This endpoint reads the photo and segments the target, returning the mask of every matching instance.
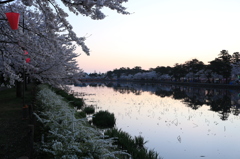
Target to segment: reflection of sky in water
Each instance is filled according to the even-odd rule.
[[[187,107],[179,100],[175,100],[169,97],[163,98],[148,92],[142,92],[141,95],[136,95],[132,93],[124,94],[115,91],[111,88],[105,87],[87,87],[75,87],[72,89],[76,92],[83,92],[87,94],[93,94],[88,96],[84,96],[88,105],[95,105],[99,108],[96,110],[107,110],[115,115],[117,128],[127,132],[131,135],[134,136],[142,135],[147,142],[146,146],[150,149],[153,149],[159,153],[165,159],[193,159],[197,158],[220,159],[240,159],[240,123],[239,125],[240,117],[230,114],[227,121],[222,121],[216,112],[209,111],[209,106],[205,105],[196,110]]]

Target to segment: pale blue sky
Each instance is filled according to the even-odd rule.
[[[124,15],[118,14],[114,11],[110,10],[104,10],[107,16],[104,20],[98,21],[92,20],[88,17],[70,15],[69,20],[78,36],[87,36],[86,44],[91,49],[90,57],[83,53],[79,47],[78,51],[82,54],[78,59],[80,68],[89,73],[94,71],[104,73],[107,71],[122,67],[128,67],[132,68],[136,66],[140,66],[144,69],[154,68],[158,66],[172,66],[176,63],[183,63],[194,58],[202,61],[206,64],[217,56],[222,49],[228,50],[231,55],[234,52],[240,51],[240,0],[129,0],[129,2],[124,4],[132,14],[130,15]]]

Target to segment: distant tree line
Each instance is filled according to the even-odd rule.
[[[229,83],[233,79],[238,79],[240,74],[240,52],[234,52],[231,56],[227,50],[222,50],[218,55],[218,57],[211,61],[207,64],[205,64],[201,61],[195,58],[182,64],[176,63],[173,67],[167,66],[168,67],[162,66],[158,66],[155,68],[151,68],[148,70],[144,70],[139,66],[132,68],[126,67],[128,68],[123,67],[109,71],[105,74],[97,73],[92,73],[88,75],[88,77],[95,78],[121,79],[134,79],[157,80],[186,81],[193,81],[197,82],[201,80],[205,80],[205,82],[212,83],[220,82]]]

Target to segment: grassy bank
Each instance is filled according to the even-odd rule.
[[[54,158],[58,159],[63,158],[69,159],[86,158],[107,159],[116,158],[115,154],[127,154],[124,152],[120,151],[111,143],[115,142],[111,139],[104,139],[103,134],[97,129],[89,125],[87,119],[83,118],[79,119],[75,117],[76,109],[71,108],[71,106],[68,101],[64,98],[58,95],[52,90],[46,87],[41,87],[41,90],[37,94],[36,101],[37,101],[36,105],[37,109],[34,114],[36,117],[38,122],[42,124],[41,138],[38,142],[34,142],[37,148],[36,155],[40,158]]]
[[[67,156],[69,158],[85,158],[108,159],[118,158],[121,159],[160,159],[161,157],[153,150],[149,150],[144,147],[145,141],[141,136],[133,138],[125,132],[120,130],[114,129],[109,130],[107,134],[104,135],[103,132],[89,124],[86,118],[77,118],[76,109],[72,108],[72,104],[75,108],[78,106],[73,104],[75,100],[72,95],[68,95],[61,91],[53,91],[46,87],[40,91],[37,96],[37,105],[41,107],[41,111],[36,111],[38,121],[42,122],[43,130],[48,130],[41,133],[45,135],[38,144],[39,150],[40,150],[39,155],[44,156],[48,158],[62,158]],[[82,109],[84,111],[86,107]]]

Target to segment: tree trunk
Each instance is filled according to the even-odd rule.
[[[27,85],[28,81],[28,77],[25,73],[24,77],[25,79],[24,80],[24,84],[25,90],[26,92],[28,90]]]
[[[16,81],[16,97],[22,97],[22,91],[23,83],[18,81]]]
[[[230,80],[231,82],[230,78],[226,78],[226,84],[229,84]]]

